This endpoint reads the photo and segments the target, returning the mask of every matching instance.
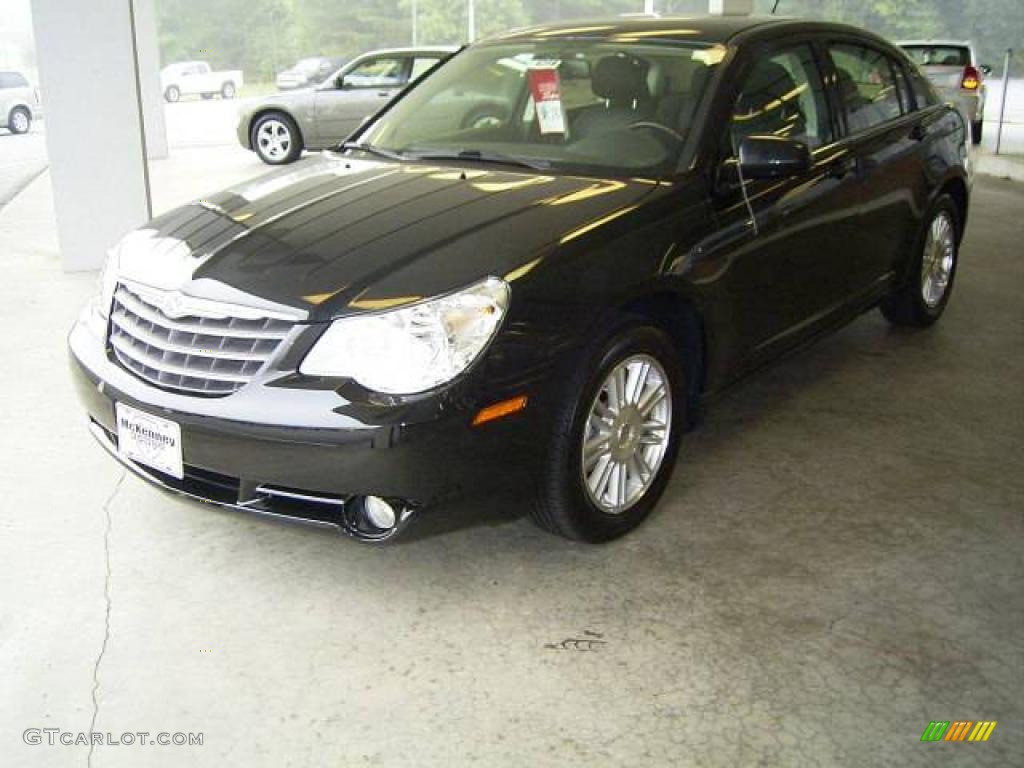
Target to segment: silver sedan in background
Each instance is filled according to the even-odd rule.
[[[304,149],[317,150],[340,144],[369,116],[375,113],[409,84],[449,56],[457,49],[451,45],[426,48],[407,48],[376,51],[359,56],[314,88],[278,93],[249,103],[240,111],[237,129],[238,140],[244,148],[253,150],[264,162],[274,165],[286,164],[298,159]]]
[[[986,91],[983,78],[991,72],[991,68],[979,63],[973,45],[968,41],[932,40],[915,40],[898,42],[939,92],[943,98],[957,106],[971,126],[972,142],[976,145],[981,144]]]

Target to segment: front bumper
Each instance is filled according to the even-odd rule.
[[[236,393],[220,398],[191,397],[155,388],[124,369],[109,357],[104,333],[87,312],[69,335],[70,366],[77,393],[87,412],[92,433],[108,452],[138,476],[169,491],[226,507],[283,516],[346,529],[342,510],[351,497],[372,495],[401,501],[402,508],[418,512],[458,493],[526,483],[535,469],[543,418],[539,408],[474,428],[470,423],[479,406],[467,401],[463,407],[446,402],[435,409],[418,408],[416,419],[406,421],[383,408],[371,419],[353,416],[346,400],[334,390],[282,386],[259,376]],[[126,459],[117,450],[115,403],[120,402],[180,424],[185,477],[180,480]]]

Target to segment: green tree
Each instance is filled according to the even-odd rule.
[[[418,36],[420,44],[460,44],[466,42],[468,35],[468,3],[464,0],[417,0],[418,18]],[[477,38],[485,37],[506,30],[526,25],[530,20],[521,0],[474,0]],[[408,30],[406,41],[411,40],[411,28],[412,0],[399,0],[398,7]]]
[[[214,68],[240,68],[249,79],[268,79],[275,71],[295,59],[295,40],[289,29],[292,16],[291,0],[160,0],[158,9],[161,56],[163,64],[190,59],[207,60]]]

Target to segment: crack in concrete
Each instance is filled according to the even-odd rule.
[[[104,593],[105,605],[105,624],[104,635],[100,650],[93,667],[93,683],[91,695],[92,703],[92,715],[89,729],[90,739],[89,749],[87,757],[87,768],[91,768],[95,743],[92,738],[98,714],[98,695],[99,683],[98,678],[99,668],[105,654],[110,636],[110,619],[111,607],[110,584],[111,579],[110,558],[110,537],[112,522],[110,511],[110,507],[120,490],[128,472],[122,472],[115,485],[102,507],[105,517],[104,542],[105,568]]]

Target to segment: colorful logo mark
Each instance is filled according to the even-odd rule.
[[[997,721],[931,721],[924,731],[920,740],[924,742],[952,741],[959,742],[965,741],[976,742],[983,742],[988,740],[997,724]]]

